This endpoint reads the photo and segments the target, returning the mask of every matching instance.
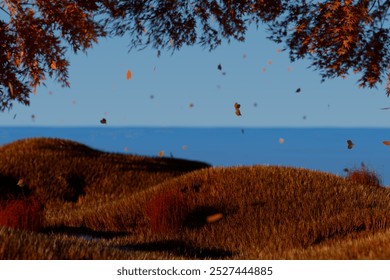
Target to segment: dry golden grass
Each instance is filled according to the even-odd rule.
[[[0,193],[4,196],[14,193],[18,180],[22,178],[28,188],[45,203],[45,229],[40,233],[18,231],[0,227],[0,259],[82,259],[86,258],[101,259],[340,259],[390,259],[390,218],[390,189],[358,183],[331,174],[303,169],[277,166],[211,167],[203,163],[163,158],[151,158],[98,152],[78,143],[56,139],[35,139],[16,142],[0,148]],[[156,223],[161,226],[170,225],[168,231],[156,230]],[[218,221],[211,223],[206,222],[212,216],[219,217]],[[164,200],[172,204],[168,209],[162,204]],[[80,233],[94,239],[88,242]],[[186,210],[182,211],[184,201]]]

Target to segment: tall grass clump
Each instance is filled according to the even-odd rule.
[[[180,191],[174,190],[158,194],[151,199],[147,205],[146,213],[147,213],[150,223],[151,229],[155,232],[159,233],[166,232],[172,232],[179,231],[183,225],[185,220],[189,213],[190,208],[183,194]]]
[[[3,202],[0,206],[0,225],[16,229],[19,229],[31,231],[37,231],[41,230],[43,226],[44,208],[43,206],[37,198],[33,196],[28,197],[19,198]]]
[[[363,163],[360,168],[350,169],[352,170],[346,169],[347,174],[346,178],[354,182],[355,183],[364,185],[375,186],[379,187],[383,184],[381,184],[381,180],[380,178],[375,171],[369,170]]]

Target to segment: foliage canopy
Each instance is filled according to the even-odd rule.
[[[69,47],[76,53],[80,50],[84,52],[103,36],[129,36],[130,48],[142,49],[149,46],[158,50],[158,54],[164,49],[178,50],[184,46],[198,44],[211,50],[219,46],[223,40],[245,41],[246,32],[250,26],[262,27],[267,26],[268,38],[278,43],[283,43],[292,61],[307,58],[311,61],[311,66],[318,70],[323,80],[336,77],[345,77],[352,73],[359,74],[359,87],[373,87],[387,79],[386,92],[390,96],[389,51],[389,27],[387,21],[390,1],[372,0],[342,1],[330,0],[326,1],[246,0],[190,0],[186,1],[172,0],[89,0],[2,0],[0,6],[0,110],[10,109],[14,100],[29,105],[29,95],[46,79],[46,75],[57,80],[62,86],[69,86],[68,75],[69,62],[64,55]]]

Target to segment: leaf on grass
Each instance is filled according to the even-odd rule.
[[[206,222],[209,223],[213,223],[218,221],[222,219],[223,218],[223,214],[221,213],[216,213],[211,215],[210,215],[206,217]]]

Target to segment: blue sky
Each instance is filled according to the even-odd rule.
[[[390,98],[386,97],[383,85],[373,90],[359,89],[356,83],[358,77],[350,76],[346,79],[334,79],[321,83],[319,73],[307,68],[309,61],[290,62],[286,52],[277,51],[283,47],[267,40],[263,29],[248,32],[246,41],[242,43],[236,42],[226,43],[211,52],[198,46],[185,47],[171,55],[170,51],[162,52],[158,59],[155,50],[148,49],[128,52],[128,43],[126,38],[101,39],[86,55],[82,53],[75,55],[69,52],[71,88],[62,88],[52,80],[46,81],[47,87],[38,87],[36,95],[31,97],[31,105],[27,107],[16,104],[11,112],[0,113],[0,126],[104,126],[99,122],[104,117],[107,121],[106,126],[188,126],[264,127],[389,127],[390,112],[379,108],[390,106]],[[235,116],[234,102],[241,104],[242,117]],[[132,72],[132,78],[127,81],[126,76],[127,69]],[[218,63],[222,65],[222,72],[217,69]],[[301,88],[301,93],[296,93],[296,88]]]

